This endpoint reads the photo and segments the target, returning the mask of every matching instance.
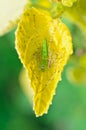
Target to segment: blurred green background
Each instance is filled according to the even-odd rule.
[[[76,53],[77,48],[82,49],[84,48],[82,43],[84,42],[84,37],[80,30],[75,25],[71,23],[66,19],[62,19],[67,25],[72,33],[74,46],[74,53],[73,55],[70,59],[68,63],[65,67],[64,71],[62,74],[62,81],[59,82],[57,89],[56,95],[54,96],[52,105],[50,106],[48,114],[38,118],[36,118],[31,105],[28,100],[28,99],[21,86],[19,81],[19,77],[22,67],[22,65],[18,57],[17,53],[15,49],[15,37],[14,32],[15,34],[15,29],[7,34],[1,37],[0,38],[0,130],[86,130],[86,84],[77,84],[72,82],[72,78],[70,76],[67,72],[70,67],[74,67],[77,62],[79,58],[77,58]],[[70,77],[69,81],[67,77]]]

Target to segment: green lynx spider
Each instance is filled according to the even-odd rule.
[[[48,47],[46,38],[44,38],[42,46],[41,59],[41,70],[45,70],[48,66]]]

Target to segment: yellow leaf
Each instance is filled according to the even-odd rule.
[[[79,0],[51,0],[49,1],[56,2],[61,2],[64,6],[71,7],[72,7],[74,3],[78,1]]]
[[[61,78],[61,74],[62,70],[68,59],[70,54],[72,53],[72,39],[70,34],[66,26],[62,23],[60,19],[55,20],[51,18],[51,17],[48,13],[43,10],[39,10],[35,8],[32,8],[28,10],[25,10],[24,14],[23,14],[20,22],[18,25],[18,27],[16,33],[16,49],[19,55],[19,59],[20,58],[28,73],[28,78],[30,79],[32,88],[33,88],[34,94],[34,96],[33,105],[36,116],[40,116],[44,114],[45,113],[47,113],[49,106],[52,102],[53,95],[55,94],[56,87]],[[43,40],[45,39],[46,38],[48,46],[48,65],[47,69],[43,71],[40,66]]]
[[[62,0],[62,4],[65,6],[71,7],[72,5],[73,7],[74,2],[77,2],[77,0]]]
[[[51,5],[49,1],[50,0],[37,0],[37,3],[41,6],[49,8],[51,7]]]

